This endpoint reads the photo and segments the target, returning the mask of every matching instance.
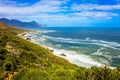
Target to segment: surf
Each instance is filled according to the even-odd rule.
[[[53,54],[64,58],[67,59],[74,64],[81,66],[88,67],[95,66],[99,66],[99,67],[108,64],[106,65],[111,65],[114,61],[113,62],[113,58],[117,58],[119,55],[119,53],[116,53],[120,51],[120,44],[116,42],[112,42],[103,40],[94,39],[90,37],[75,39],[77,38],[69,38],[57,36],[51,36],[48,34],[57,34],[55,30],[41,30],[37,32],[38,33],[32,34],[34,33],[25,35],[25,37],[31,38],[31,41],[37,44],[45,46],[50,49],[54,50]],[[114,56],[112,53],[110,50],[114,51]],[[61,56],[61,54],[65,54],[67,56]]]

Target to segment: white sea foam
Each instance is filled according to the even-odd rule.
[[[91,38],[88,37],[84,39],[88,40]]]
[[[104,49],[102,46],[101,48],[96,51],[97,52],[90,54],[93,55],[102,56],[108,60],[105,62],[109,63],[107,61],[113,62],[112,61],[112,56],[110,54],[106,54],[106,52],[104,52],[100,51]]]
[[[85,39],[75,39],[67,38],[53,37],[47,36],[45,37],[54,41],[61,42],[71,43],[82,44],[94,44],[99,45],[110,48],[118,50],[120,50],[120,48],[117,47],[120,47],[120,44],[115,42],[109,42],[102,40],[93,40],[89,38],[88,40],[88,38],[84,40]]]
[[[113,58],[120,58],[120,55],[116,56],[113,56]]]
[[[93,55],[102,55],[104,54],[100,51],[104,49],[103,47],[99,49],[96,51],[97,52],[90,54]]]
[[[54,46],[61,48],[62,46],[60,44],[58,44]]]
[[[71,48],[79,49],[81,47],[73,46],[68,47]]]
[[[55,51],[52,53],[56,55],[64,58],[77,65],[85,67],[90,67],[95,65],[100,67],[101,66],[104,64],[98,63],[98,62],[91,59],[91,57],[83,54],[78,54],[78,53],[74,51],[69,51],[71,50],[67,51],[69,50],[59,49],[55,49],[48,47],[53,50]],[[67,56],[62,56],[59,54],[64,54]]]
[[[46,33],[55,32],[55,30],[40,30],[38,31],[40,35],[40,33],[43,34],[41,33]]]

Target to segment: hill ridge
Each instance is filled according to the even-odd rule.
[[[0,21],[4,22],[4,23],[17,28],[30,29],[35,29],[39,28],[43,26],[42,24],[39,24],[35,21],[26,22],[20,21],[16,19],[13,19],[1,18]]]

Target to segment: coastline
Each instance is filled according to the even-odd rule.
[[[37,31],[25,31],[16,35],[21,38],[26,40],[26,39],[25,35],[28,34],[37,33]]]
[[[61,52],[59,52],[51,47],[46,46],[44,45],[40,45],[34,42],[30,39],[29,40],[26,36],[25,38],[25,35],[30,34],[38,33],[40,31],[24,31],[26,32],[19,33],[17,36],[25,40],[29,41],[38,45],[46,49],[51,52],[51,54],[55,55],[56,56],[64,58],[66,60],[72,64],[75,64],[73,63],[67,58],[66,54],[65,54]],[[77,66],[78,66],[78,65],[77,64]]]
[[[66,59],[67,61],[71,62],[69,59],[65,58],[67,56],[64,53],[57,53],[57,50],[53,49],[53,48],[44,45],[40,45],[32,41],[32,42],[30,38],[29,39],[27,37],[24,36],[28,34],[34,34],[34,33],[38,33],[39,31],[26,31],[17,35],[17,36],[25,40],[29,41],[38,45],[48,50],[54,55],[58,56],[63,58]],[[57,55],[57,54],[59,54],[59,55]],[[57,53],[57,54],[56,53]]]
[[[39,32],[41,31],[26,31],[17,35],[18,36],[21,38],[36,44],[50,51],[51,53],[52,54],[56,56],[61,57],[68,61],[72,64],[74,64],[78,66],[89,68],[93,67],[91,66],[104,67],[106,66],[112,69],[115,69],[115,67],[108,66],[103,64],[99,64],[96,62],[95,61],[94,65],[90,66],[84,66],[84,63],[81,64],[83,65],[75,63],[73,59],[72,61],[72,58],[73,56],[69,54],[69,55],[65,53],[65,51],[52,48],[54,47],[49,47],[44,45],[38,44],[37,43],[32,41],[32,40],[27,38],[26,36],[25,38],[25,35],[30,34],[34,34]],[[85,55],[81,56],[78,56],[82,59],[88,58],[87,57],[88,56],[83,56]],[[77,56],[76,52],[75,55]],[[71,59],[70,60],[70,58],[71,58]],[[88,60],[89,60],[90,59],[88,59]],[[85,62],[86,62],[86,61],[85,60]]]

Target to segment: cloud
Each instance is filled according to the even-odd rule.
[[[17,4],[13,2],[11,2],[8,0],[4,3],[8,3],[12,5],[6,5],[4,4],[0,5],[0,13],[14,14],[12,15],[16,14],[20,15],[18,14],[34,14],[44,12],[57,12],[64,11],[64,7],[60,7],[68,1],[69,0],[62,0],[64,1],[56,0],[51,0],[53,1],[49,0],[41,0],[41,1],[37,3],[32,5],[33,6],[23,6],[21,7],[17,6]]]
[[[77,16],[85,17],[92,18],[96,18],[94,19],[99,18],[109,19],[113,17],[118,16],[118,14],[109,12],[101,12],[97,11],[93,12],[89,11],[85,11],[85,12],[76,13]]]
[[[46,21],[52,20],[53,21],[74,21],[78,20],[79,21],[81,20],[94,19],[92,18],[97,19],[111,19],[113,17],[119,16],[119,14],[114,12],[111,11],[113,10],[120,10],[120,5],[106,5],[90,4],[71,4],[71,6],[68,6],[68,2],[71,0],[41,0],[38,2],[34,4],[30,5],[28,4],[30,3],[26,3],[22,5],[21,3],[14,2],[10,0],[0,0],[0,17],[13,18],[25,20],[35,20],[39,21],[40,19]]]
[[[111,19],[111,18],[119,16],[119,13],[113,12],[113,10],[120,10],[120,5],[105,5],[91,4],[73,4],[71,8],[74,12],[75,11],[77,16],[86,17],[90,18],[94,18],[97,19],[95,18],[99,19],[97,18],[104,19]]]
[[[73,4],[72,7],[73,10],[79,11],[83,11],[96,10],[120,10],[120,5],[105,5],[91,4],[83,4],[77,5],[79,4]]]
[[[29,5],[29,3],[18,3],[14,1],[10,0],[0,0],[0,6],[7,6],[5,5],[10,6],[19,6],[20,7]]]

